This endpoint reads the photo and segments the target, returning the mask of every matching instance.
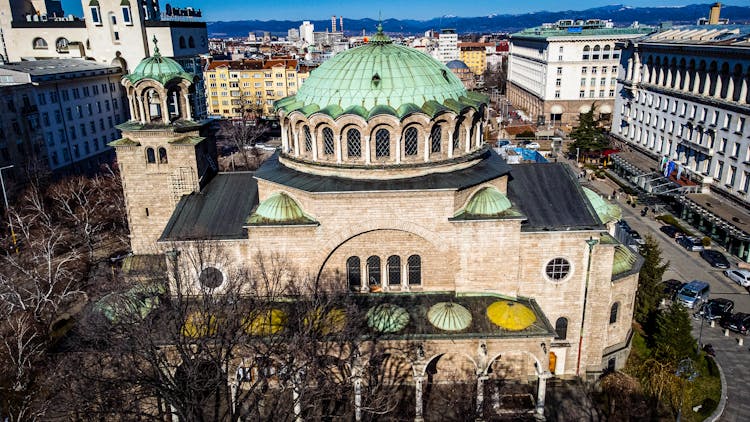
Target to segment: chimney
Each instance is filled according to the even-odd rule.
[[[336,17],[334,14],[331,19],[331,32],[336,32]]]
[[[711,25],[715,25],[719,23],[721,6],[721,3],[718,2],[713,4],[710,10],[709,18],[709,22],[707,22]]]
[[[344,17],[340,16],[339,15],[340,31],[343,34],[344,31],[343,18]]]

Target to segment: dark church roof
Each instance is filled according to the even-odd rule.
[[[523,226],[523,230],[547,230],[551,231],[601,229],[602,225],[580,186],[568,166],[562,163],[529,163],[512,166],[511,177],[508,183],[508,196],[511,201],[528,219]]]
[[[250,172],[220,173],[199,193],[192,193],[181,198],[164,231],[160,240],[167,241],[210,239],[242,239],[248,237],[243,228],[246,218],[258,203],[257,183]]]

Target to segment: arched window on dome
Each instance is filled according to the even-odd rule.
[[[408,274],[408,284],[413,286],[414,285],[421,285],[421,257],[418,255],[412,255],[407,258]]]
[[[184,37],[185,36],[180,36],[179,39],[179,46],[181,49],[185,49],[186,47],[186,41]]]
[[[347,157],[361,157],[362,152],[361,145],[361,135],[359,130],[351,128],[347,132]]]
[[[393,255],[388,257],[387,261],[388,277],[388,285],[401,285],[401,257],[397,255]]]
[[[563,317],[557,319],[555,326],[555,334],[556,332],[555,340],[565,340],[567,337],[568,319]]]
[[[375,152],[376,158],[390,157],[390,132],[386,129],[379,129],[376,133],[376,139]]]
[[[416,156],[418,152],[418,130],[414,127],[410,127],[405,130],[404,135],[404,156]]]
[[[167,152],[165,148],[162,147],[158,149],[159,160],[160,164],[167,164],[168,162]]]
[[[152,164],[156,163],[156,159],[155,152],[153,148],[147,148],[146,151],[146,159],[148,164]]]
[[[323,151],[325,155],[334,155],[334,136],[333,131],[327,127],[322,130],[323,140]]]
[[[440,124],[436,124],[432,127],[430,135],[431,153],[438,153],[441,151],[442,135],[442,129]]]
[[[381,281],[381,259],[377,256],[370,256],[367,260],[367,269],[368,281],[369,285],[379,285]]]
[[[305,151],[308,152],[312,151],[312,138],[310,130],[308,126],[304,126],[303,129],[304,136],[305,140]]]
[[[361,285],[361,276],[360,257],[353,256],[348,258],[346,262],[347,278],[347,282],[350,289],[355,290],[359,290]]]

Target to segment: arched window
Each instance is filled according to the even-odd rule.
[[[180,36],[179,39],[179,47],[182,49],[186,48],[186,42],[184,36]]]
[[[587,44],[585,47],[584,45],[582,59],[584,60],[588,60],[590,56],[590,48]]]
[[[348,258],[346,263],[347,277],[347,281],[349,288],[355,290],[359,290],[361,283],[361,276],[360,257],[353,256]]]
[[[48,47],[47,41],[42,38],[38,37],[33,40],[33,48],[36,49],[47,49]]]
[[[361,157],[361,135],[358,129],[349,129],[347,132],[347,157]]]
[[[410,255],[407,261],[408,271],[408,281],[409,285],[421,285],[421,257],[418,255]]]
[[[159,158],[159,162],[162,164],[167,164],[168,162],[167,152],[165,148],[164,149],[163,147],[158,149]]]
[[[146,151],[146,155],[147,163],[151,164],[156,163],[156,159],[154,149],[152,148],[147,148]]]
[[[593,47],[592,58],[594,60],[598,60],[599,58],[599,54],[601,49],[599,45],[597,45]]]
[[[56,49],[58,53],[67,53],[69,48],[69,42],[66,38],[62,37],[61,37],[56,40]]]
[[[334,155],[334,138],[333,131],[327,127],[322,130],[324,145],[323,151],[325,155]]]
[[[193,37],[191,35],[188,39],[188,47],[191,48],[195,48],[195,42]]]
[[[308,152],[312,151],[312,138],[310,130],[308,126],[304,126],[303,129],[305,141],[305,151]]]
[[[370,256],[367,260],[367,265],[368,283],[371,285],[379,285],[381,281],[381,262],[379,256]]]
[[[610,45],[605,45],[603,49],[602,58],[602,59],[606,59],[605,60],[610,58],[610,53],[611,49]]]
[[[376,158],[389,157],[390,155],[390,134],[388,130],[384,129],[379,129],[376,133],[376,147],[375,145]]]
[[[611,307],[609,323],[613,324],[617,322],[619,307],[619,302],[615,302]]]
[[[454,131],[452,136],[452,140],[454,152],[460,148],[460,137],[461,127],[457,126]]]
[[[557,319],[555,326],[555,331],[556,335],[555,339],[560,340],[565,340],[567,336],[567,332],[568,322],[567,318],[562,317]]]
[[[435,124],[432,128],[430,133],[431,147],[431,153],[436,153],[441,151],[442,133],[441,127],[439,124]]]
[[[417,155],[418,151],[418,130],[414,127],[408,127],[404,133],[404,156],[413,156]]]
[[[388,285],[401,285],[401,261],[400,256],[393,255],[388,257],[387,261],[388,273]]]

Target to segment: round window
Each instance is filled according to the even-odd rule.
[[[214,267],[207,267],[200,272],[199,280],[200,284],[204,287],[213,289],[219,287],[223,283],[224,279],[223,273],[218,269]]]
[[[556,258],[548,262],[545,269],[546,274],[551,280],[558,281],[563,279],[569,274],[570,270],[570,263],[566,259],[562,258]]]

